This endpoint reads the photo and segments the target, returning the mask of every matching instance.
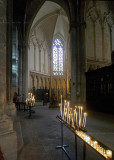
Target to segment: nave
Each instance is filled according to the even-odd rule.
[[[66,160],[68,159],[64,152],[60,150],[57,150],[56,147],[57,146],[61,144],[61,127],[60,123],[56,118],[56,116],[61,114],[60,113],[59,108],[51,108],[47,105],[43,106],[36,106],[34,107],[35,113],[33,114],[32,115],[30,119],[28,119],[28,114],[27,112],[19,111],[17,113],[17,117],[15,121],[14,122],[14,127],[16,131],[18,139],[18,160]],[[103,113],[97,112],[88,111],[87,124],[87,134],[89,134],[93,136],[97,139],[104,143],[106,145],[114,150],[114,143],[113,139],[114,135],[114,116],[108,115]],[[69,146],[67,149],[69,154],[71,158],[71,160],[75,160],[75,152],[74,135],[70,130],[65,127],[63,133],[64,137],[64,144],[68,144]],[[86,154],[86,160],[102,160],[104,159],[100,156],[94,151],[89,147],[87,147]],[[79,160],[83,159],[82,142],[82,141],[78,139],[78,160]],[[22,136],[20,136],[20,130],[22,130]]]

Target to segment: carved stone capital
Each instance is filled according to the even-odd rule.
[[[86,15],[87,19],[91,19],[94,23],[98,18],[97,10],[95,6],[94,6],[90,8],[89,8]]]
[[[114,21],[114,19],[111,12],[107,13],[105,11],[104,16],[104,18],[103,21],[105,27],[107,24],[111,27],[112,25],[113,27]]]

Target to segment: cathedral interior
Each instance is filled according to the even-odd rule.
[[[0,66],[0,160],[65,160],[69,159],[76,160],[85,160],[84,154],[87,160],[104,160],[103,153],[106,160],[114,159],[114,87],[114,2],[106,0],[103,1],[95,0],[14,0],[0,0]],[[63,100],[67,100],[72,110],[76,108],[75,106],[82,106],[85,112],[87,112],[87,133],[108,147],[106,147],[108,152],[105,152],[101,146],[100,151],[101,149],[100,155],[94,151],[97,148],[86,146],[86,152],[83,151],[84,148],[79,138],[77,141],[73,134],[68,129],[64,128],[64,142],[69,144],[68,150],[70,158],[61,150],[57,150],[56,146],[61,144],[61,126],[56,117],[58,115],[63,111],[62,102],[66,104]],[[28,106],[27,99],[30,93],[34,95],[35,101],[33,107],[34,113],[28,109],[24,109]],[[80,120],[82,109],[78,107],[79,125],[80,128]],[[76,147],[75,142],[79,145],[76,153]],[[83,121],[83,126],[86,122],[86,117]],[[78,134],[79,128],[76,133],[80,138],[80,134]],[[29,118],[27,116],[32,113]],[[86,142],[90,145],[88,141]]]

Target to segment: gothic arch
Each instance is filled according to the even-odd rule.
[[[27,43],[28,38],[32,23],[36,15],[39,11],[40,9],[47,0],[43,0],[39,2],[40,1],[34,0],[30,3],[32,3],[32,5],[28,4],[27,8],[28,8],[26,12],[26,16],[24,21],[25,25],[25,30],[27,31],[25,35],[25,40]],[[67,5],[64,1],[60,0],[49,0],[50,2],[54,2],[62,7],[65,11],[67,15],[68,19],[69,19],[70,16],[69,9],[68,3]],[[33,9],[34,10],[34,14],[31,15],[30,13],[33,13]],[[28,23],[29,21],[29,25]]]

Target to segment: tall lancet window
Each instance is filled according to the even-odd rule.
[[[63,75],[63,44],[60,39],[58,39],[58,38],[54,40],[53,45],[53,74],[56,75]]]

